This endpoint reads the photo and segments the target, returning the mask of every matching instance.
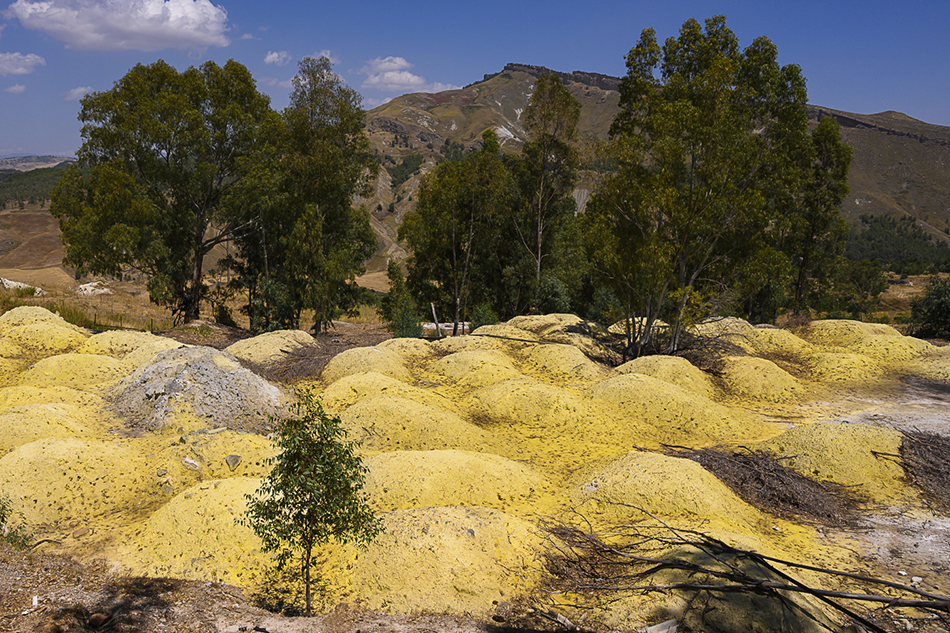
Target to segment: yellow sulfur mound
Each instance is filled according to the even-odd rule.
[[[651,442],[640,446],[656,446],[657,442],[695,448],[724,443],[733,443],[770,437],[781,431],[779,427],[731,409],[658,379],[639,374],[621,374],[595,385],[590,392],[591,399],[604,405],[603,416],[633,423],[647,424],[653,427]]]
[[[851,384],[856,383],[866,383],[880,378],[883,374],[881,367],[866,356],[860,354],[848,353],[823,352],[811,355],[807,362],[811,372],[811,379],[816,381]]]
[[[778,456],[788,458],[781,462],[808,477],[854,487],[854,492],[875,502],[891,503],[907,499],[911,492],[904,482],[903,470],[894,459],[874,452],[895,455],[900,454],[901,434],[894,430],[860,424],[825,422],[795,427],[760,445]]]
[[[904,368],[908,374],[932,380],[946,381],[950,381],[950,346],[934,347],[930,352],[907,363]]]
[[[430,357],[434,353],[430,342],[424,340],[413,338],[392,338],[379,343],[376,347],[393,353],[402,358],[404,362],[412,362]]]
[[[724,484],[695,461],[650,452],[632,451],[589,476],[571,491],[571,501],[585,513],[590,512],[610,522],[638,521],[647,518],[642,511],[665,517],[689,517],[693,519],[743,523],[747,529],[761,521],[760,513],[740,499]]]
[[[718,337],[730,335],[749,335],[757,329],[744,320],[734,317],[726,317],[718,318],[710,318],[694,326],[693,329],[697,335],[708,337]]]
[[[82,413],[74,406],[66,404],[50,404],[15,405],[0,412],[0,458],[16,447],[41,439],[57,437],[62,438],[91,436],[92,432],[84,425]]]
[[[865,337],[859,342],[851,346],[854,351],[864,355],[883,365],[892,367],[913,360],[935,349],[933,345],[920,339],[909,337],[880,334]]]
[[[351,573],[352,590],[367,608],[404,613],[427,611],[436,612],[467,613],[476,618],[488,618],[498,603],[522,595],[539,580],[539,566],[535,559],[540,540],[528,523],[493,509],[473,507],[431,507],[394,512],[384,517],[384,532],[364,551],[358,552]]]
[[[340,415],[349,441],[357,440],[361,442],[363,449],[372,453],[399,450],[424,450],[453,448],[457,449],[489,452],[497,447],[498,443],[491,434],[447,411],[427,406],[415,401],[388,394],[381,394],[366,398],[349,407]]]
[[[67,404],[79,408],[99,412],[104,405],[103,399],[97,395],[61,386],[49,387],[19,386],[13,386],[0,389],[0,411],[11,407],[38,404],[53,403]]]
[[[651,376],[706,398],[712,398],[715,393],[715,389],[711,380],[707,375],[684,358],[672,356],[655,355],[643,357],[626,362],[613,370],[615,374],[625,374],[636,373]]]
[[[355,348],[344,351],[331,359],[322,372],[321,377],[324,381],[331,383],[350,375],[367,372],[375,372],[402,381],[410,381],[410,375],[400,356],[390,351],[373,347],[371,348]]]
[[[3,336],[29,350],[31,354],[46,355],[66,353],[79,347],[86,339],[86,335],[73,328],[47,322],[39,322],[18,325],[5,331]]]
[[[544,476],[528,467],[496,455],[455,450],[432,450],[428,451],[398,451],[379,454],[366,460],[368,471],[365,489],[375,508],[384,512],[429,506],[461,505],[491,507],[511,513],[513,507],[527,512],[529,504],[536,503],[543,493],[550,493],[550,484]]]
[[[135,512],[160,499],[158,480],[148,460],[130,448],[114,441],[94,441],[71,438],[48,438],[20,446],[0,459],[0,489],[11,497],[17,510],[22,512],[28,524],[50,524],[62,526],[70,519],[85,521],[108,515]]]
[[[527,361],[530,373],[537,377],[555,378],[561,380],[568,380],[579,383],[599,381],[608,375],[608,370],[590,360],[579,348],[572,345],[558,344],[545,344],[533,346],[527,349],[523,355]]]
[[[89,335],[83,329],[69,323],[56,314],[44,308],[36,306],[19,306],[0,315],[0,335],[4,335],[13,329],[25,325],[43,324],[68,329],[84,335]]]
[[[371,396],[383,394],[417,402],[425,406],[455,411],[454,404],[446,398],[382,374],[375,372],[365,372],[347,376],[331,384],[318,397],[329,412],[339,414],[348,407]]]
[[[490,384],[516,376],[521,374],[513,365],[507,356],[495,350],[483,350],[476,349],[457,352],[444,357],[430,366],[430,371],[437,373],[441,378],[440,382],[465,389],[471,389]]]
[[[773,403],[798,401],[804,394],[804,389],[798,381],[771,361],[761,358],[743,356],[725,357],[722,371],[726,390],[735,396]]]
[[[902,336],[898,331],[889,325],[868,323],[849,320],[830,320],[814,321],[800,330],[799,335],[806,340],[819,345],[830,346],[850,347],[860,342],[868,336],[881,335],[896,337]]]
[[[743,333],[758,354],[788,356],[800,358],[813,352],[814,348],[812,344],[787,330],[776,328],[754,328]]]
[[[22,373],[20,381],[23,385],[38,387],[66,387],[79,390],[102,391],[109,388],[128,373],[124,363],[109,356],[90,354],[69,353],[52,356],[41,360]]]
[[[261,365],[267,365],[283,359],[292,352],[302,348],[314,345],[313,336],[301,330],[282,330],[265,333],[251,338],[238,341],[225,349],[239,359]]]
[[[24,354],[24,348],[13,341],[6,338],[0,337],[0,359],[10,359]]]
[[[235,478],[224,480],[199,482],[177,495],[152,514],[140,527],[130,534],[122,552],[131,573],[233,583],[246,583],[260,567],[270,561],[270,557],[259,552],[260,542],[251,529],[237,524],[235,520],[244,517],[247,505],[244,495],[256,493],[261,480],[253,478]]]

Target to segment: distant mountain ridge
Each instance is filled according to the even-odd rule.
[[[585,71],[562,72],[535,65],[508,62],[501,71],[484,75],[484,79],[461,89],[431,94],[417,93],[404,95],[367,112],[366,129],[383,167],[373,195],[362,201],[373,211],[371,220],[381,245],[369,268],[383,270],[389,257],[400,259],[406,255],[396,241],[396,233],[404,215],[416,205],[413,196],[421,176],[445,156],[441,150],[448,143],[461,146],[466,151],[479,145],[482,131],[493,128],[506,151],[518,151],[527,135],[519,120],[538,76],[557,74],[583,106],[578,130],[581,143],[607,139],[609,128],[618,111],[620,78]],[[915,217],[928,233],[944,241],[950,228],[950,127],[929,124],[895,111],[864,115],[809,104],[808,115],[813,124],[826,117],[832,117],[841,125],[843,138],[855,151],[849,179],[851,193],[842,206],[843,216],[854,226],[863,214]],[[393,189],[390,173],[410,155],[422,155],[420,170]],[[581,203],[589,194],[582,186],[575,195]]]

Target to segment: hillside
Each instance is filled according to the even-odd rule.
[[[415,206],[412,198],[422,174],[448,155],[445,143],[467,150],[478,144],[482,131],[494,128],[506,151],[518,151],[526,135],[519,120],[538,76],[556,72],[539,66],[508,64],[503,70],[462,89],[433,94],[415,93],[400,97],[367,112],[366,129],[384,167],[374,195],[363,201],[373,212],[373,227],[380,239],[381,248],[370,265],[370,270],[382,270],[388,257],[402,258],[406,254],[393,240],[405,214]],[[943,229],[950,227],[950,128],[926,123],[893,111],[870,115],[849,113],[821,106],[809,106],[809,117],[815,125],[823,117],[832,116],[841,124],[843,139],[855,149],[850,178],[851,193],[841,210],[853,227],[861,214],[917,217],[929,233],[942,240],[948,239]],[[570,73],[557,73],[582,105],[579,133],[581,144],[607,138],[609,127],[618,110],[620,78],[577,71]],[[418,172],[394,189],[390,172],[413,154],[424,158]],[[587,191],[578,190],[578,200],[584,201]]]

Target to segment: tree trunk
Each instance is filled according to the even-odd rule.
[[[191,280],[186,292],[183,302],[182,307],[184,322],[187,323],[194,321],[200,318],[200,310],[202,271],[204,252],[196,251]]]

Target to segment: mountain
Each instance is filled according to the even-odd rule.
[[[20,172],[29,171],[34,169],[52,167],[58,165],[64,162],[75,162],[74,158],[51,156],[17,156],[11,157],[0,158],[0,172],[7,171],[16,171]]]
[[[372,271],[384,270],[388,258],[401,259],[407,255],[396,242],[396,233],[404,215],[415,206],[414,197],[422,174],[433,168],[440,159],[479,145],[482,131],[494,128],[505,151],[519,151],[526,136],[519,119],[538,76],[557,73],[582,105],[579,134],[582,146],[590,141],[606,139],[609,127],[618,110],[620,78],[579,71],[564,73],[537,66],[510,63],[504,69],[462,89],[431,94],[417,93],[401,96],[366,113],[366,130],[383,167],[373,194],[362,201],[372,210],[372,223],[381,247],[367,268]],[[807,108],[812,124],[831,116],[841,125],[843,139],[855,150],[850,176],[851,193],[841,208],[845,217],[852,225],[858,225],[861,214],[910,216],[937,239],[948,240],[944,230],[950,227],[950,128],[922,122],[897,112],[862,115],[811,105]],[[582,184],[576,194],[581,207],[586,200],[587,191]]]

